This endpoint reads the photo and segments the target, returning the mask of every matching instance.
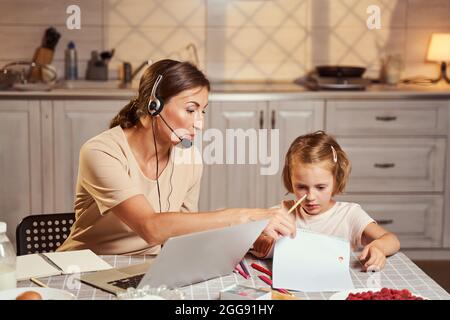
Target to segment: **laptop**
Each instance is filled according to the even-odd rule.
[[[252,246],[267,224],[269,220],[260,220],[254,222],[189,234],[171,238],[166,241],[159,255],[143,263],[122,268],[117,268],[81,275],[81,281],[85,283],[114,294],[122,292],[130,287],[141,288],[147,285],[154,288],[164,284],[169,288],[176,288],[231,274],[236,266]]]

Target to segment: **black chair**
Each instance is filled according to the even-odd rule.
[[[19,224],[16,229],[16,233],[17,255],[23,255],[35,253],[54,252],[64,241],[69,235],[71,227],[75,220],[75,212],[69,213],[41,214],[30,215],[24,218]]]

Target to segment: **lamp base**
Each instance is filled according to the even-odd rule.
[[[432,80],[432,83],[437,83],[443,80],[447,83],[450,83],[450,80],[447,75],[447,63],[442,61],[440,69],[440,74],[438,79]]]

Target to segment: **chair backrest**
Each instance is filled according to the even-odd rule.
[[[60,246],[69,235],[71,227],[75,220],[75,215],[74,211],[69,213],[41,214],[30,215],[24,218],[19,224],[16,229],[16,233],[17,255],[22,255],[34,253],[53,252]]]

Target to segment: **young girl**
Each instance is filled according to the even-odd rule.
[[[396,236],[381,227],[356,203],[338,202],[333,199],[334,196],[344,191],[350,171],[350,163],[345,153],[339,145],[333,138],[322,131],[319,131],[296,138],[288,150],[283,171],[283,181],[286,189],[299,199],[306,194],[306,199],[295,210],[297,227],[347,239],[351,244],[353,249],[364,246],[359,258],[362,262],[364,270],[379,270],[383,268],[386,261],[386,257],[395,253],[400,249],[400,243]],[[272,257],[276,238],[263,233],[254,244],[252,253],[259,258]],[[295,201],[283,201],[284,206],[291,208]]]

